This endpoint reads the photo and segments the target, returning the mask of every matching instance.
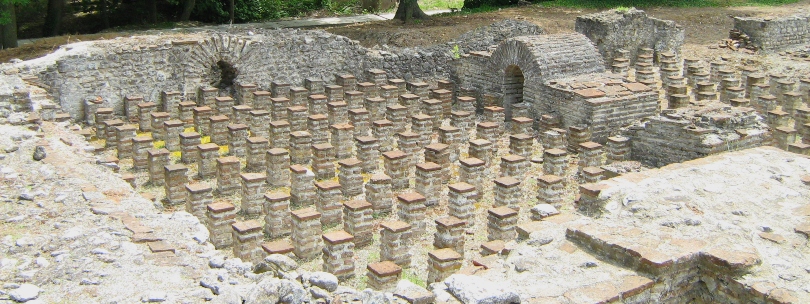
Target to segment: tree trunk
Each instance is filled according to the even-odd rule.
[[[17,29],[15,8],[13,2],[9,2],[4,9],[8,10],[9,18],[9,23],[0,26],[0,33],[2,33],[2,36],[0,40],[0,49],[9,48],[14,48],[18,46],[17,35]]]
[[[180,19],[180,21],[189,21],[190,17],[190,16],[195,5],[195,0],[185,0],[183,3],[183,10]]]
[[[233,24],[235,16],[235,5],[234,0],[229,0],[229,22],[231,24]]]
[[[157,23],[157,0],[148,0],[148,2],[149,21],[152,25]]]
[[[424,19],[428,17],[421,9],[418,5],[418,0],[399,0],[399,4],[396,12],[394,18],[400,20],[404,22],[409,22],[411,18],[418,19]]]
[[[104,29],[108,29],[110,26],[109,20],[109,16],[107,0],[99,0],[100,2],[100,8],[102,16],[102,22]]]
[[[47,10],[45,20],[43,27],[43,37],[55,36],[59,34],[62,19],[62,15],[65,2],[65,0],[48,0]]]

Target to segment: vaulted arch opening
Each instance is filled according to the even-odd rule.
[[[503,85],[503,104],[506,121],[510,121],[512,117],[512,111],[513,105],[522,103],[524,99],[524,76],[522,70],[516,65],[510,65],[505,70]]]

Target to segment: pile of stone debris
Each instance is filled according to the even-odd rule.
[[[756,52],[759,49],[754,45],[752,44],[749,35],[748,35],[737,29],[733,29],[729,31],[729,38],[722,40],[718,45],[719,48],[728,48],[734,51],[741,50],[745,52],[752,53]]]

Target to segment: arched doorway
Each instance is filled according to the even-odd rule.
[[[230,63],[223,60],[219,60],[215,65],[211,67],[211,75],[214,77],[211,80],[210,85],[219,89],[221,94],[224,93],[228,95],[232,95],[234,90],[233,86],[235,78],[238,76],[238,72],[236,68]]]
[[[513,105],[523,102],[524,76],[522,70],[516,65],[511,65],[506,68],[503,83],[503,104],[506,121],[510,121],[512,117],[512,111]]]

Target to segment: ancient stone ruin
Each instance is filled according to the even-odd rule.
[[[640,10],[602,12],[577,18],[577,33],[547,35],[531,24],[508,20],[464,35],[458,41],[426,48],[371,50],[347,38],[320,31],[276,30],[197,32],[136,37],[71,44],[41,59],[0,66],[0,130],[20,135],[19,153],[7,150],[0,162],[31,161],[31,151],[48,152],[21,173],[3,166],[4,191],[15,191],[21,203],[49,195],[25,190],[37,179],[64,188],[40,208],[62,203],[71,212],[34,214],[54,238],[30,239],[9,236],[3,241],[11,252],[37,251],[39,272],[5,270],[13,261],[0,259],[0,273],[13,300],[23,302],[33,292],[46,302],[78,299],[115,302],[338,303],[808,303],[807,237],[810,232],[810,81],[802,75],[783,75],[680,54],[684,31],[673,22],[650,18]],[[57,270],[86,278],[49,279],[46,270],[80,258],[60,251],[63,245],[90,252],[82,267]],[[3,219],[9,224],[30,220],[23,215]],[[89,230],[96,234],[87,246],[79,242]],[[104,288],[133,282],[131,288]],[[461,54],[453,54],[452,45],[460,45]],[[122,275],[111,268],[129,269]]]

